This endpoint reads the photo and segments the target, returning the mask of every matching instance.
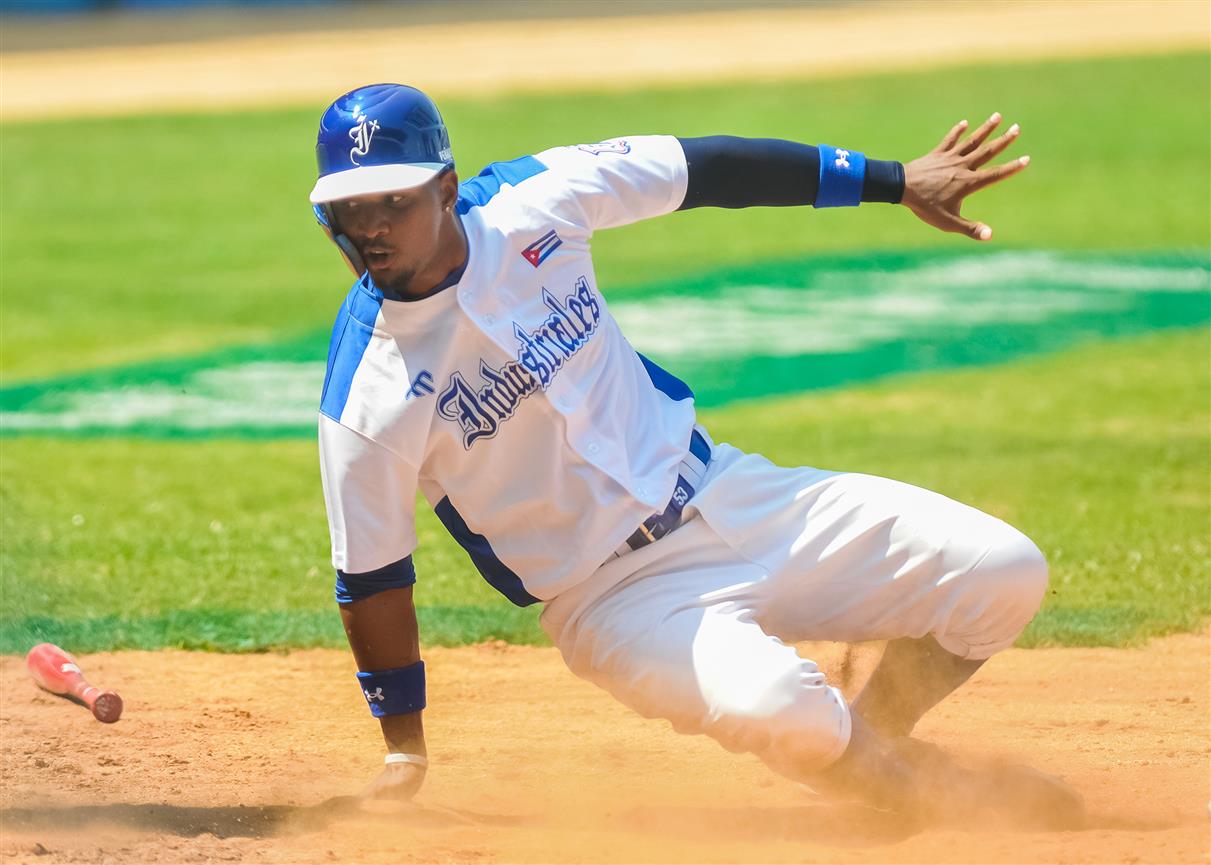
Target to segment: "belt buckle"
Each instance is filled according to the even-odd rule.
[[[672,495],[666,508],[661,512],[646,519],[627,540],[626,544],[633,550],[641,548],[666,536],[680,525],[684,507],[694,495],[694,487],[683,477],[679,475]]]
[[[661,539],[681,525],[684,507],[695,495],[695,486],[679,471],[672,495],[664,510],[645,519],[614,553],[614,557],[621,557],[627,552],[639,549]],[[689,451],[683,463],[695,476],[704,475],[711,458],[710,445],[696,428],[692,433]],[[689,461],[690,456],[702,464],[699,468]]]

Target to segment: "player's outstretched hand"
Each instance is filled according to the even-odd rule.
[[[411,800],[422,785],[426,774],[426,767],[409,763],[387,764],[382,771],[361,794],[363,801],[386,801],[405,802]]]
[[[963,202],[968,195],[1007,178],[1024,169],[1029,162],[1028,155],[990,168],[982,167],[1003,152],[1020,134],[1019,124],[1013,124],[1006,132],[991,140],[987,140],[1002,120],[1000,113],[995,113],[965,139],[961,140],[968,124],[965,120],[955,125],[931,152],[905,165],[905,191],[901,202],[923,221],[944,231],[961,233],[980,241],[991,240],[993,230],[987,224],[966,219],[960,213]]]

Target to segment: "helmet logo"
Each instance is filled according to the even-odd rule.
[[[355,117],[356,125],[349,131],[349,136],[355,143],[350,152],[350,161],[356,166],[361,166],[355,157],[368,155],[372,138],[379,125],[378,120],[369,120],[364,112],[359,112]]]

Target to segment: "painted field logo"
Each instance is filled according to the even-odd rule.
[[[1200,255],[1111,256],[1036,252],[951,255],[928,253],[839,256],[745,266],[667,285],[639,287],[609,306],[633,346],[692,385],[699,405],[719,405],[735,399],[843,385],[891,373],[997,362],[1090,339],[1211,323],[1211,257]],[[0,434],[194,436],[314,436],[327,344],[326,331],[296,342],[243,348],[20,385],[0,390]],[[442,417],[462,426],[467,443],[494,432],[526,396],[549,382],[595,330],[602,312],[593,294],[578,287],[564,299],[544,295],[550,314],[536,329],[517,329],[517,356],[498,369],[485,363],[452,379],[439,393]],[[435,382],[420,376],[408,384],[414,398],[427,397]]]

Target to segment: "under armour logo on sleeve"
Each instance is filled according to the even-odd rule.
[[[381,702],[386,701],[381,687],[376,687],[375,691],[373,692],[363,689],[363,693],[368,703],[372,703],[376,701]]]
[[[846,169],[851,168],[848,159],[850,152],[844,149],[838,149],[834,152],[836,153],[835,165],[837,168]]]

